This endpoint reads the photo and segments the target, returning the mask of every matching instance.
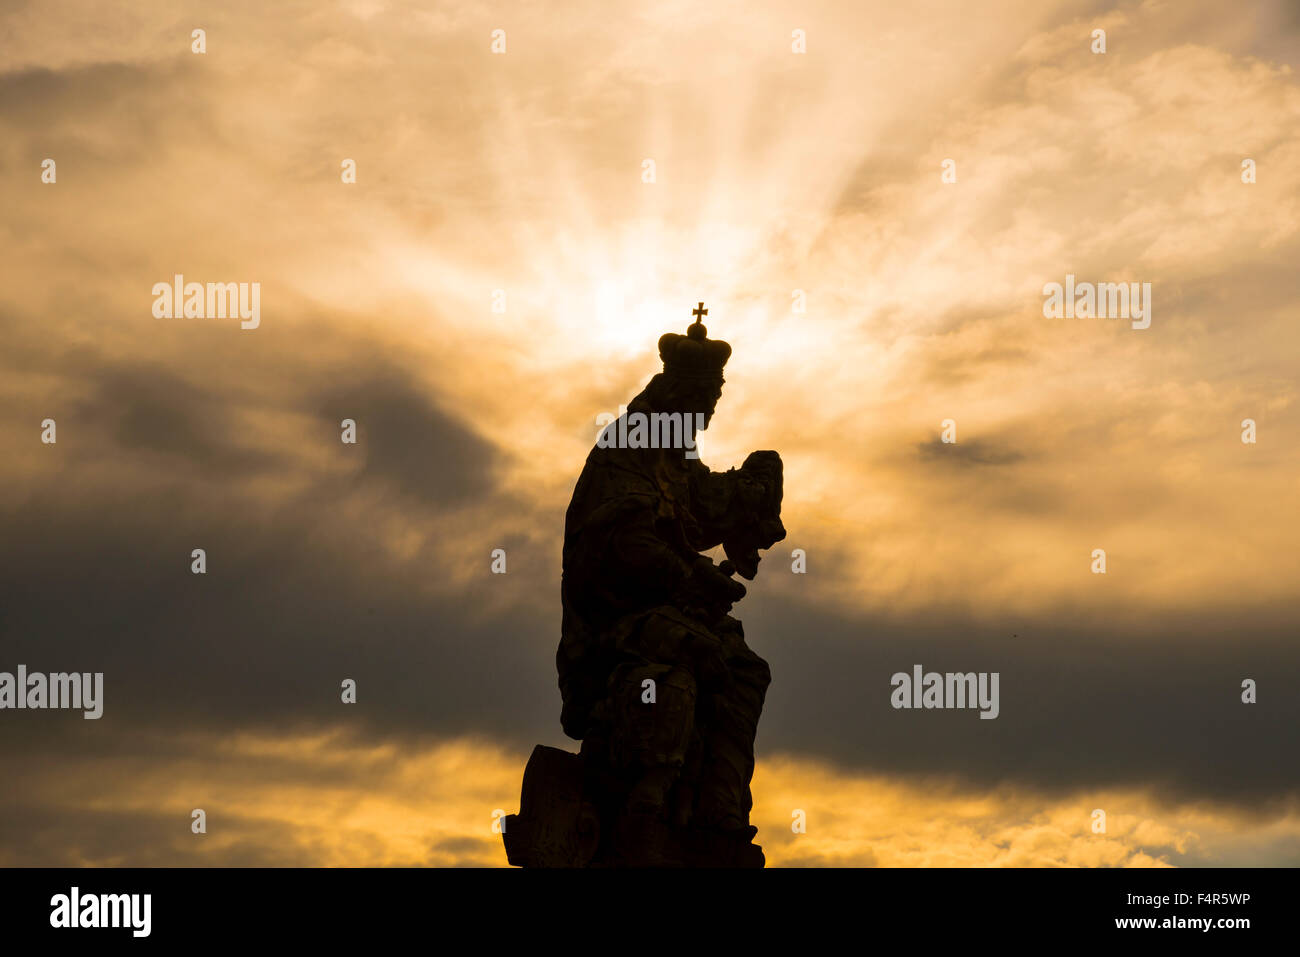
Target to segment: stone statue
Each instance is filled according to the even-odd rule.
[[[695,433],[708,427],[720,395],[730,345],[707,336],[702,302],[686,335],[666,334],[658,342],[664,367],[601,436],[585,462],[566,515],[562,584],[563,624],[557,658],[564,733],[583,742],[579,754],[538,745],[525,770],[520,813],[503,821],[508,861],[519,866],[763,866],[764,858],[749,822],[755,734],[770,676],[767,664],[746,645],[740,622],[728,613],[747,590],[733,575],[754,579],[762,550],[781,540],[782,461],[775,451],[754,451],[739,469],[713,473],[697,459]],[[720,545],[728,557],[718,564],[701,552]]]

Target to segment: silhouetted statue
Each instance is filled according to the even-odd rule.
[[[702,302],[686,335],[665,334],[658,343],[664,367],[600,438],[588,457],[566,515],[562,584],[563,624],[557,658],[564,733],[583,742],[580,755],[538,745],[525,770],[520,813],[504,819],[504,839],[510,863],[523,866],[762,866],[765,860],[749,823],[754,738],[770,676],[768,665],[745,644],[741,623],[728,613],[746,590],[731,574],[753,580],[763,550],[786,537],[780,518],[782,463],[776,451],[753,452],[740,468],[717,474],[698,461],[694,434],[708,426],[720,395],[729,344],[707,338]],[[718,564],[701,552],[722,544],[728,559]]]

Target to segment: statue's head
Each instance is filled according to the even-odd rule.
[[[707,338],[707,331],[698,317],[684,335],[668,333],[660,338],[658,346],[665,370],[652,381],[655,404],[659,411],[701,414],[700,427],[707,428],[722,392],[723,368],[731,353],[731,346],[724,341]]]

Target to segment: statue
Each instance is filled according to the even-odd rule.
[[[694,439],[714,415],[731,346],[706,335],[702,302],[686,335],[666,334],[658,341],[663,368],[603,433],[586,460],[566,515],[562,586],[562,635],[557,656],[564,733],[582,742],[579,754],[538,745],[525,769],[520,814],[505,817],[503,834],[509,862],[522,866],[708,866],[763,867],[764,858],[749,820],[754,739],[770,675],[767,664],[747,646],[740,622],[728,613],[747,590],[733,575],[753,581],[763,550],[781,540],[782,461],[776,451],[754,451],[738,469],[714,473],[698,460]],[[722,544],[727,559],[719,563],[700,553]]]

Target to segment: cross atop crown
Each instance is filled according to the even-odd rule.
[[[720,340],[707,339],[707,330],[701,319],[709,313],[702,301],[691,311],[696,320],[689,327],[685,336],[669,333],[659,339],[659,349],[665,372],[682,377],[721,380],[723,367],[731,353],[730,345]]]
[[[708,314],[708,310],[704,307],[704,303],[701,300],[691,314],[695,317],[695,321],[692,325],[688,327],[687,335],[691,338],[697,340],[703,340],[707,335],[707,329],[702,323],[702,317]]]

